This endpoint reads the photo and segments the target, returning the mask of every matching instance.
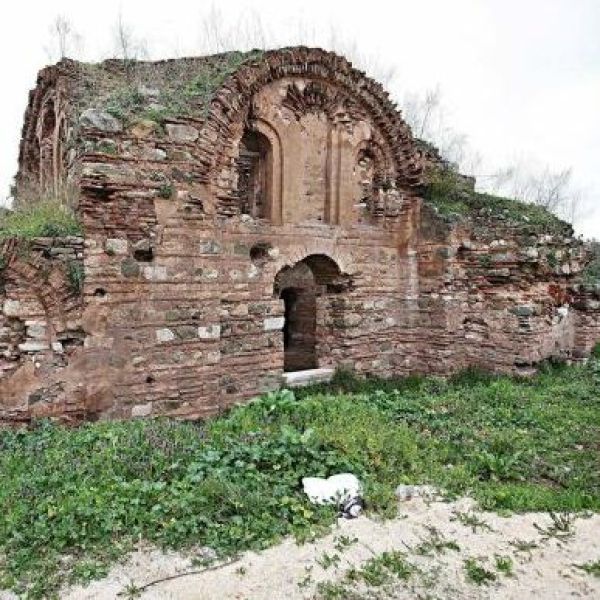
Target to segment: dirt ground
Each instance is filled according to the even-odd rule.
[[[402,503],[400,516],[390,521],[375,521],[365,517],[352,520],[340,520],[329,535],[313,543],[300,545],[290,540],[260,553],[246,553],[230,564],[200,573],[185,575],[200,568],[191,564],[190,557],[174,553],[166,554],[151,549],[133,554],[125,563],[115,566],[106,578],[84,587],[70,588],[59,595],[65,600],[112,600],[116,598],[140,597],[146,600],[194,600],[213,599],[260,600],[317,598],[484,599],[533,599],[600,598],[600,578],[574,566],[600,560],[600,515],[577,515],[557,528],[557,522],[548,513],[533,513],[503,517],[494,514],[474,511],[472,501],[465,499],[455,502],[427,502],[419,497]],[[373,586],[348,581],[346,572],[389,550],[401,551],[414,569],[407,579],[391,578],[381,585]],[[468,577],[465,561],[471,558],[495,579],[484,583],[477,583]],[[327,595],[323,587],[318,588],[319,582],[342,582],[353,594]],[[152,581],[174,575],[178,577],[149,586],[139,596],[132,593]],[[497,565],[498,557],[510,559],[511,569],[500,569]]]

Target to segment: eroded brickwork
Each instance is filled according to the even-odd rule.
[[[585,358],[598,336],[599,301],[575,282],[585,260],[583,244],[572,237],[568,226],[553,236],[478,216],[456,221],[444,219],[422,200],[423,170],[438,158],[417,144],[383,89],[340,57],[317,49],[294,48],[248,56],[222,77],[209,96],[194,92],[198,75],[212,74],[224,56],[128,66],[114,60],[95,66],[66,62],[43,71],[27,112],[21,154],[20,181],[41,176],[40,156],[43,106],[60,106],[60,128],[49,129],[60,165],[52,173],[65,175],[79,187],[84,240],[59,241],[48,251],[34,245],[31,259],[12,259],[5,269],[5,286],[0,324],[2,415],[12,420],[41,415],[76,418],[123,417],[163,414],[192,418],[213,414],[237,402],[280,385],[283,370],[312,367],[349,367],[363,374],[401,375],[419,372],[449,373],[471,365],[508,372],[527,373],[546,357]],[[69,247],[82,262],[85,278],[82,294],[66,293],[68,278],[58,249]],[[191,76],[180,99],[170,86],[175,74]]]

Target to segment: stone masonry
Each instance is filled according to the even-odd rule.
[[[41,71],[25,116],[17,182],[52,186],[66,180],[79,189],[78,215],[83,226],[84,238],[36,240],[22,253],[19,240],[4,241],[0,299],[0,421],[19,422],[46,415],[67,421],[159,415],[196,418],[220,412],[234,403],[281,385],[283,371],[345,366],[365,375],[447,374],[471,366],[511,373],[529,373],[548,358],[583,360],[599,337],[599,291],[578,281],[587,253],[568,225],[558,222],[551,232],[525,222],[492,218],[484,209],[463,219],[449,219],[424,200],[426,168],[443,168],[441,159],[417,142],[383,88],[340,56],[317,49],[300,48],[136,64],[113,60],[92,66],[67,60]],[[72,287],[73,268],[85,274],[81,291]]]

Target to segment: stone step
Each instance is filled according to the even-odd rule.
[[[288,387],[299,387],[317,383],[325,383],[331,381],[335,371],[331,368],[318,368],[316,369],[311,369],[298,371],[284,372],[283,376],[285,383]]]

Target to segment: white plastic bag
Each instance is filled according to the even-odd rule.
[[[331,476],[327,479],[315,477],[306,477],[302,479],[303,489],[313,504],[332,504],[341,505],[353,498],[360,497],[362,493],[362,488],[359,480],[355,475],[348,473],[344,473]]]

